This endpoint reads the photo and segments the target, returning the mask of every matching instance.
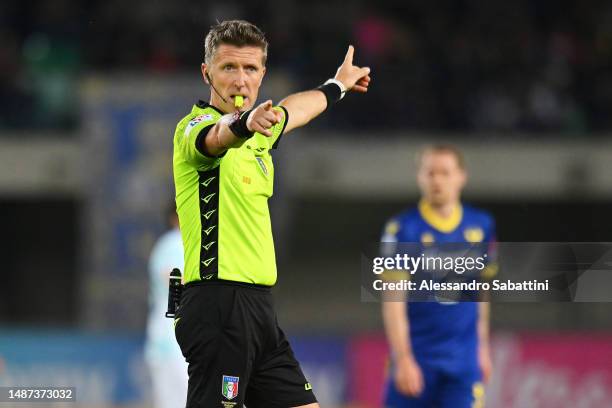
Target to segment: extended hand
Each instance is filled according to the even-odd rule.
[[[397,389],[403,394],[415,397],[420,395],[424,387],[422,372],[416,361],[411,357],[406,356],[400,358],[396,363],[395,377],[394,378]]]
[[[247,127],[250,131],[260,133],[268,137],[272,136],[271,128],[282,120],[282,115],[279,111],[272,109],[272,100],[268,100],[257,106],[251,113],[250,113],[246,123]]]
[[[370,67],[360,67],[353,65],[354,46],[350,45],[342,65],[338,68],[335,79],[341,82],[345,85],[346,89],[362,93],[367,92],[370,80]]]

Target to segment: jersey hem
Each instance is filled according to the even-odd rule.
[[[244,282],[236,281],[216,279],[218,280],[207,280],[191,281],[184,284],[185,288],[203,286],[215,286],[213,285],[222,286],[237,286],[266,291],[271,291],[272,286]]]

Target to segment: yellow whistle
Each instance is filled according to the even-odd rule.
[[[235,98],[235,106],[236,108],[240,108],[243,106],[244,100],[243,96],[239,95],[236,95]]]

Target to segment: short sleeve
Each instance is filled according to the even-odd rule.
[[[398,242],[398,234],[400,230],[400,226],[399,222],[395,219],[390,219],[385,225],[381,238],[381,242]]]
[[[203,139],[208,133],[208,132],[216,123],[220,119],[221,115],[211,110],[211,112],[204,112],[198,115],[187,118],[179,124],[176,134],[175,139],[176,146],[186,163],[200,171],[214,168],[219,165],[221,157],[208,156],[202,149],[203,143]]]
[[[393,256],[397,250],[398,236],[400,229],[400,225],[397,219],[390,219],[385,225],[380,241],[380,249],[381,255],[386,256]]]
[[[392,257],[396,255],[398,250],[398,245],[401,226],[400,222],[394,218],[386,222],[380,241],[380,256],[387,257]],[[386,282],[399,282],[403,280],[410,280],[411,276],[407,270],[394,269],[392,270],[385,270],[381,277]]]
[[[273,109],[282,113],[283,118],[280,122],[273,126],[272,131],[272,137],[269,137],[270,149],[276,149],[278,146],[285,129],[288,122],[288,111],[282,106],[274,106]]]

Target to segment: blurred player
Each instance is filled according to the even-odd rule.
[[[175,339],[172,320],[165,318],[168,296],[169,275],[173,268],[183,269],[183,248],[174,201],[167,212],[170,230],[163,234],[156,243],[151,253],[149,265],[150,290],[149,297],[150,310],[149,314],[145,347],[145,358],[149,367],[152,381],[154,407],[159,408],[173,408],[185,406],[188,380],[186,362]]]
[[[382,308],[385,330],[392,354],[391,371],[387,383],[385,395],[385,408],[425,407],[454,408],[481,407],[484,401],[484,389],[481,381],[487,382],[491,373],[491,361],[489,347],[489,304],[485,302],[440,303],[436,302],[383,302]],[[435,243],[494,242],[495,236],[494,219],[487,213],[461,203],[460,196],[467,179],[463,156],[458,149],[450,145],[437,145],[426,148],[421,154],[418,173],[418,182],[422,196],[418,206],[391,219],[386,225],[382,241],[394,243],[402,242]],[[490,271],[496,266],[488,265]]]
[[[189,114],[178,123],[174,138],[174,176],[178,211],[185,250],[184,289],[176,319],[176,338],[189,364],[188,407],[259,408],[318,407],[312,388],[305,378],[288,341],[278,325],[270,288],[276,283],[277,273],[268,202],[273,190],[274,169],[271,152],[288,132],[303,126],[339,101],[347,91],[367,92],[370,69],[353,65],[353,46],[349,49],[335,76],[317,88],[289,95],[275,107],[270,100],[257,104],[258,93],[265,74],[268,43],[262,31],[247,21],[224,21],[211,28],[205,40],[205,60],[201,67],[203,78],[210,87],[210,101],[196,103]]]

